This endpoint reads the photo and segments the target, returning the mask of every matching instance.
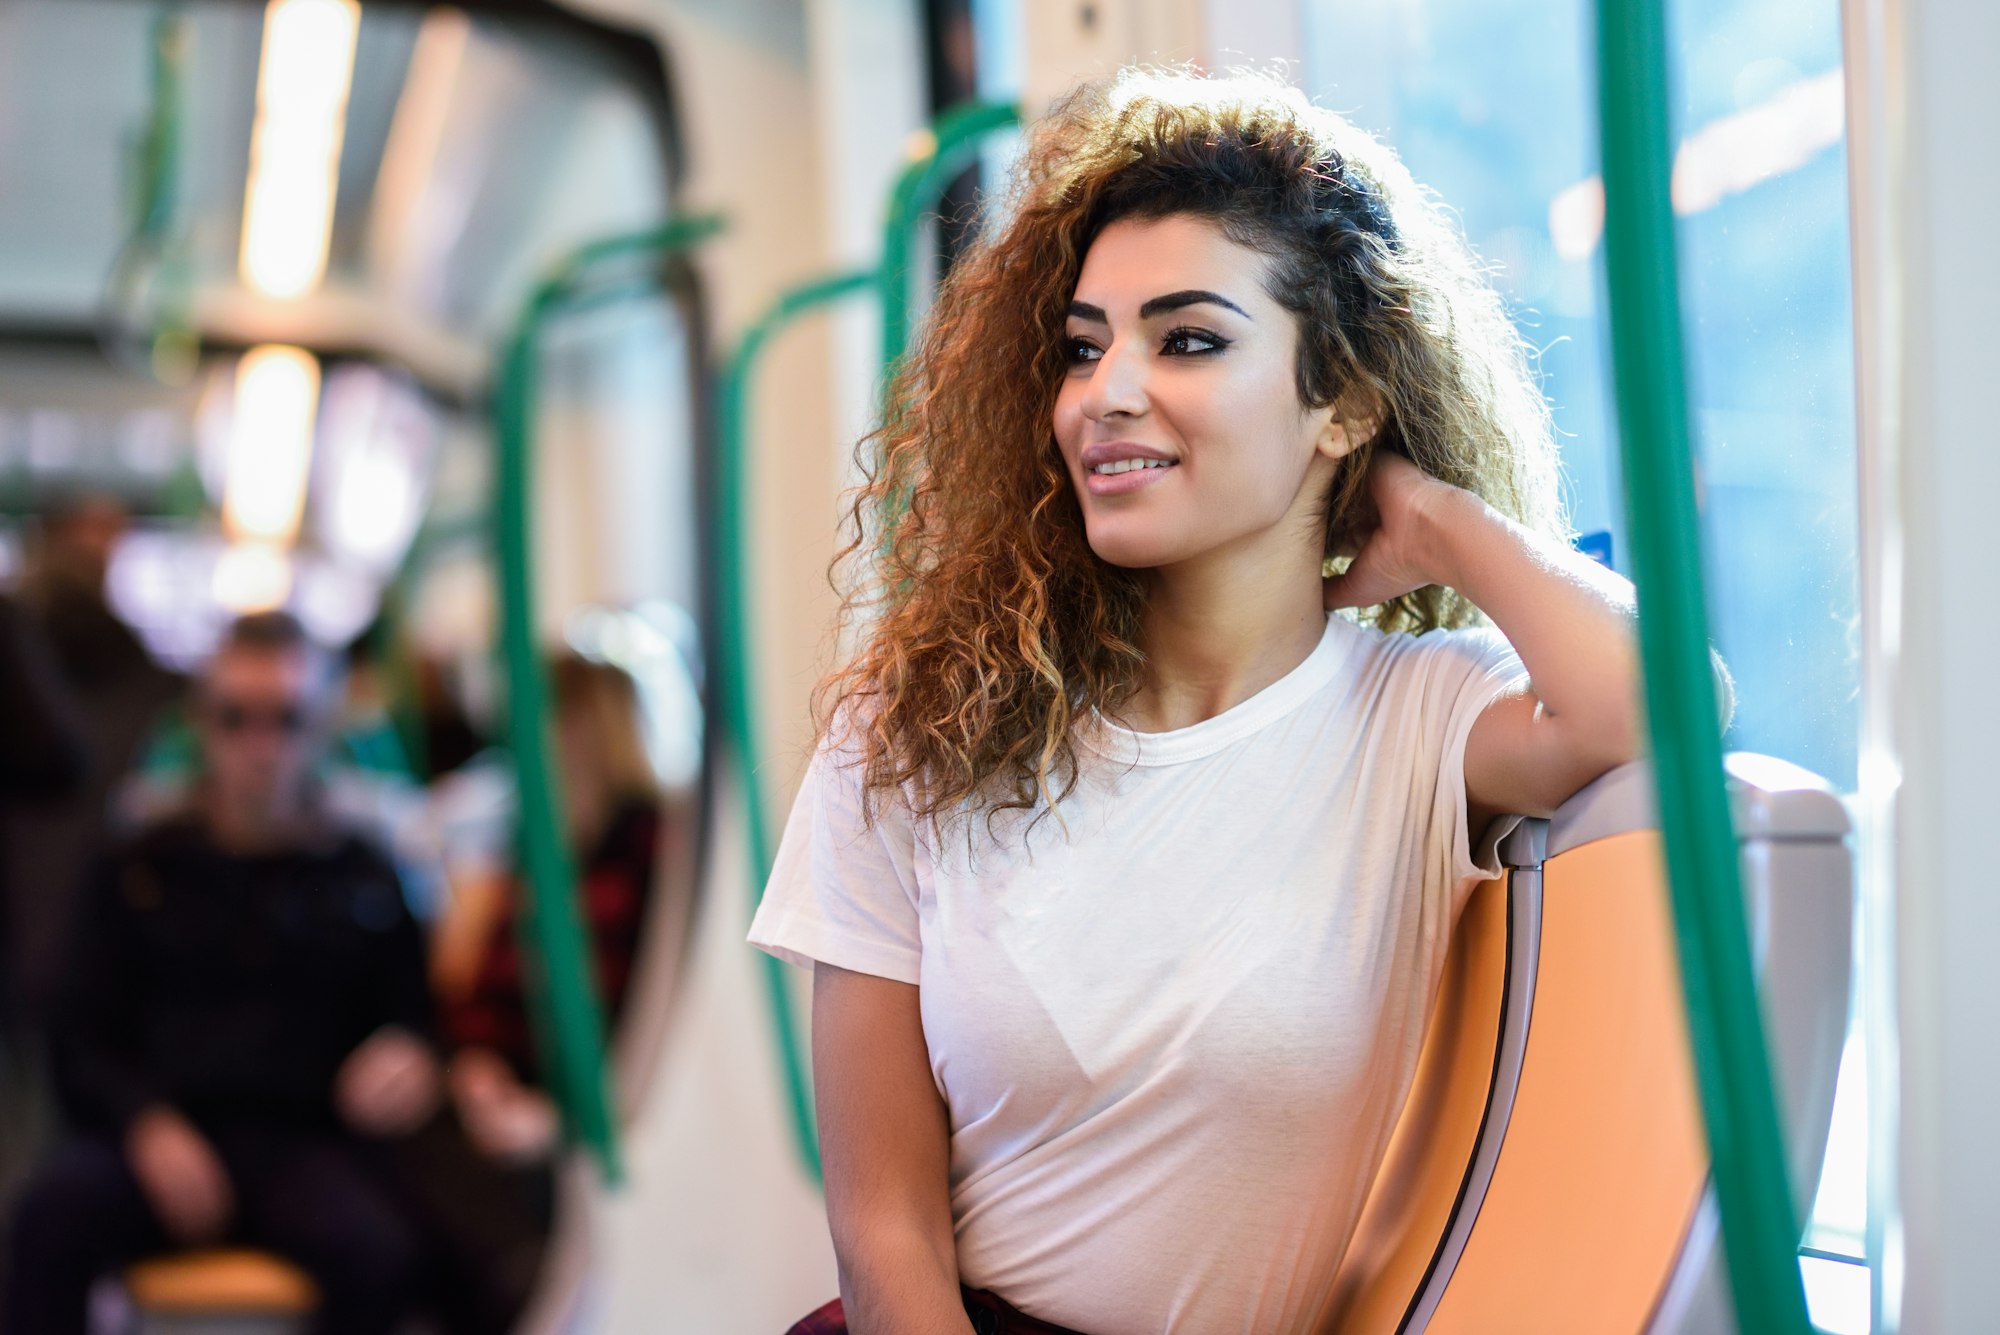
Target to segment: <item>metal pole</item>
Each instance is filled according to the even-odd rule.
[[[894,371],[905,350],[910,331],[911,243],[919,219],[976,153],[987,137],[1019,124],[1019,110],[1013,103],[971,103],[944,112],[932,126],[913,134],[906,164],[892,189],[884,226],[881,267],[878,271],[882,311],[882,374],[885,388],[893,379]]]
[[[1673,220],[1664,19],[1660,0],[1598,0],[1598,72],[1612,341],[1626,502],[1640,612],[1639,632],[1657,786],[1692,1047],[1739,1330],[1767,1335],[1809,1331],[1796,1250],[1799,1242],[1751,958],[1737,852],[1727,800],[1708,634],[1686,396]]]
[[[763,752],[756,727],[751,673],[753,633],[749,507],[750,386],[762,352],[776,335],[803,315],[842,299],[880,289],[875,271],[857,271],[813,281],[788,291],[748,330],[727,362],[719,395],[720,620],[724,629],[719,642],[724,724],[738,759],[746,817],[753,907],[760,902],[775,857],[772,828],[755,766]],[[763,969],[797,1152],[815,1182],[822,1177],[807,1058],[801,1044],[782,961],[764,955]]]
[[[605,1083],[602,1021],[589,950],[576,899],[576,867],[564,828],[558,778],[551,757],[549,688],[535,632],[531,488],[539,345],[542,330],[551,319],[589,296],[584,285],[599,265],[636,255],[666,256],[694,245],[720,230],[720,219],[699,216],[585,245],[557,266],[537,285],[522,309],[504,353],[493,405],[497,448],[496,541],[501,593],[501,646],[507,693],[507,731],[519,788],[520,855],[526,894],[523,947],[538,964],[542,987],[530,997],[551,1085],[571,1131],[595,1152],[608,1181],[621,1180],[616,1131]]]

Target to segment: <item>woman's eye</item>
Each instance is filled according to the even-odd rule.
[[[1225,346],[1227,341],[1214,334],[1192,328],[1177,328],[1165,334],[1162,344],[1162,353],[1179,356],[1196,355],[1218,351]]]
[[[1102,356],[1102,350],[1086,340],[1073,338],[1066,341],[1064,347],[1066,361],[1071,364],[1093,362]]]

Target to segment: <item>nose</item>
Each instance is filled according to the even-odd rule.
[[[1148,371],[1144,349],[1129,339],[1115,339],[1092,367],[1087,387],[1080,405],[1085,416],[1094,421],[1103,422],[1114,416],[1141,416],[1150,408],[1147,390]]]

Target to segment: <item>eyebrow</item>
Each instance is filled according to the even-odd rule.
[[[1215,292],[1201,289],[1187,289],[1154,297],[1145,302],[1139,309],[1139,318],[1145,319],[1196,304],[1214,304],[1235,312],[1247,319],[1253,318],[1239,305]],[[1085,302],[1072,300],[1068,312],[1071,317],[1093,323],[1109,324],[1104,308]]]

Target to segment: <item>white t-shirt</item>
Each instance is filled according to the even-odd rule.
[[[1040,1318],[1095,1335],[1312,1332],[1410,1083],[1455,913],[1474,883],[1497,873],[1492,847],[1514,822],[1497,822],[1475,854],[1468,837],[1462,761],[1468,732],[1486,704],[1527,677],[1508,643],[1493,630],[1387,635],[1330,615],[1322,641],[1299,667],[1237,706],[1189,728],[1144,735],[1099,722],[1082,736],[1083,776],[1055,815],[952,822],[936,833],[899,803],[879,803],[877,824],[865,828],[851,750],[823,746],[803,782],[750,941],[773,954],[918,984],[930,1065],[951,1117],[950,1192],[961,1278]]]

